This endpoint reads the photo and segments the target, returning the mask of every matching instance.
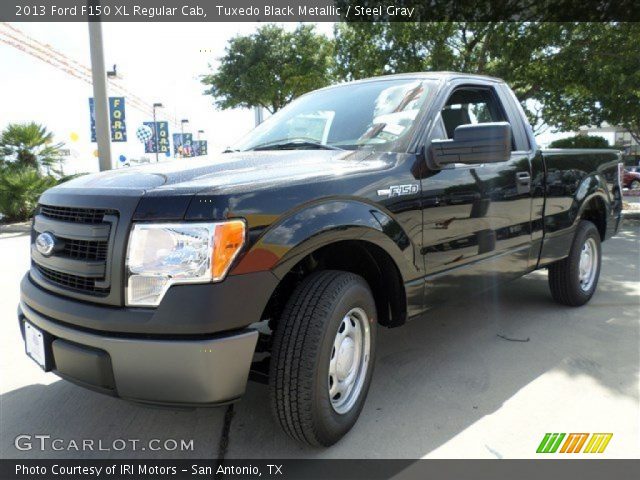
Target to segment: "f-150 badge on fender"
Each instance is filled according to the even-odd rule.
[[[377,190],[377,196],[383,196],[392,197],[406,195],[414,194],[418,193],[419,188],[418,184],[409,184],[405,185],[399,185],[391,186],[387,189],[381,189]]]

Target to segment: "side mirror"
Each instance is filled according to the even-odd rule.
[[[432,140],[430,147],[430,157],[434,164],[438,166],[455,163],[472,164],[477,164],[503,162],[509,160],[511,152],[512,136],[511,125],[507,122],[462,125],[457,127],[454,132],[454,138],[450,140]]]

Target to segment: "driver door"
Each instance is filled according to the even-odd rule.
[[[423,235],[423,257],[426,275],[425,289],[425,309],[442,301],[463,296],[467,291],[475,293],[487,289],[508,279],[520,276],[527,271],[529,264],[531,205],[530,183],[531,173],[529,154],[519,150],[514,139],[511,156],[508,161],[480,164],[451,164],[438,169],[432,169],[422,181]],[[494,88],[484,85],[463,85],[454,87],[440,110],[440,117],[433,129],[429,139],[452,139],[456,126],[472,124],[505,121],[512,123]]]

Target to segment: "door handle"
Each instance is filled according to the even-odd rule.
[[[516,177],[519,183],[523,185],[529,185],[531,180],[531,175],[527,172],[516,172]]]
[[[520,195],[529,193],[531,188],[531,177],[528,171],[516,172],[516,178],[517,182],[516,187],[517,193]]]

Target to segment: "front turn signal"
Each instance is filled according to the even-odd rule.
[[[246,226],[244,221],[240,220],[229,220],[231,221],[222,222],[216,225],[214,236],[212,262],[212,277],[213,281],[219,281],[223,279],[227,273],[231,265],[242,248],[244,244],[246,236]]]

